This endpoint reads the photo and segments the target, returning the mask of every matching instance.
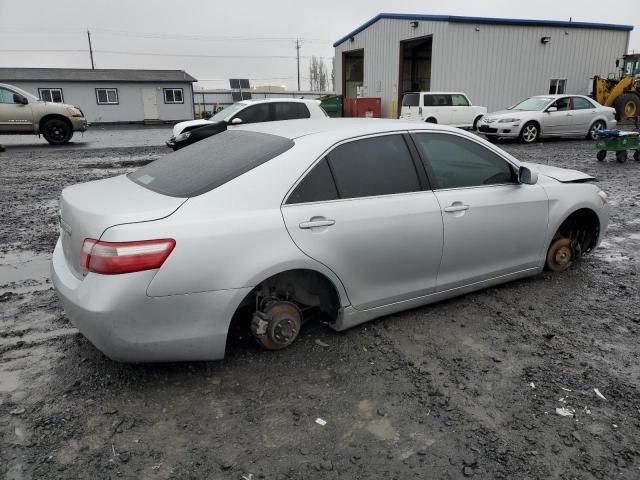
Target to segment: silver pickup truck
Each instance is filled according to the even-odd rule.
[[[14,86],[0,83],[0,135],[32,134],[41,135],[52,145],[61,145],[69,142],[75,131],[84,131],[89,127],[82,111],[77,107],[67,104],[46,102],[23,90]]]

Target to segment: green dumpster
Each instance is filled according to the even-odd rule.
[[[343,113],[342,96],[338,95],[328,95],[318,98],[321,102],[320,106],[325,110],[329,117],[342,117]]]

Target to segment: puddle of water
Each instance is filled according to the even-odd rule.
[[[8,393],[17,390],[19,386],[18,375],[18,371],[0,371],[0,392],[4,393]]]
[[[40,254],[29,251],[21,251],[19,252],[10,252],[0,256],[0,284],[15,282],[22,282],[28,280],[33,280],[44,281],[49,275],[51,254]]]

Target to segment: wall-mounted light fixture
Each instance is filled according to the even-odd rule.
[[[417,28],[419,24],[419,22],[417,21],[413,21],[409,22],[410,26],[413,28]]]
[[[541,37],[540,41],[542,44],[546,44],[550,42],[551,38],[552,37],[546,36],[542,36],[544,37]]]
[[[477,26],[475,29],[476,32],[479,32],[480,30],[479,26],[478,28]]]

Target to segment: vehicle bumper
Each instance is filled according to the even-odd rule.
[[[87,130],[89,125],[85,117],[71,117],[70,119],[73,129],[73,131],[78,131],[83,132]]]
[[[102,275],[90,273],[82,280],[74,276],[65,260],[59,240],[54,251],[51,266],[52,281],[69,320],[90,342],[111,359],[124,362],[161,362],[223,359],[229,323],[237,306],[252,289],[248,288],[158,297],[147,296],[147,288],[157,271],[153,270],[121,275]]]
[[[520,123],[514,124],[500,124],[496,122],[493,122],[489,124],[482,121],[480,121],[477,128],[478,132],[488,136],[507,137],[519,137],[520,127],[521,127]]]

